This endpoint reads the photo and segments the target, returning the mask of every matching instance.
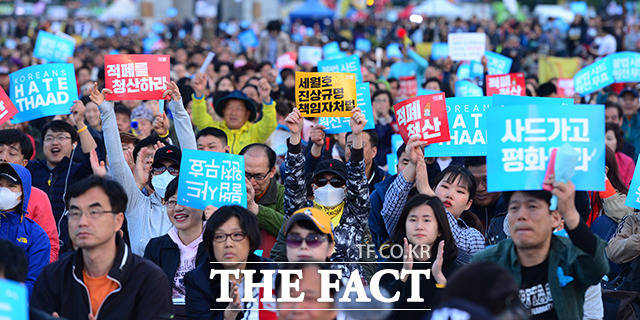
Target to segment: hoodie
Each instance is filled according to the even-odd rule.
[[[0,169],[5,170],[7,167],[17,173],[21,181],[23,192],[23,199],[16,210],[4,211],[0,211],[0,238],[5,239],[14,243],[24,250],[26,256],[28,261],[28,271],[25,283],[30,295],[34,283],[43,268],[49,263],[50,247],[49,238],[43,229],[31,219],[25,217],[27,211],[31,190],[31,175],[27,169],[19,165],[6,163],[0,163]]]
[[[28,201],[28,208],[25,216],[35,221],[38,225],[42,227],[49,237],[51,249],[50,254],[50,262],[54,262],[58,259],[59,247],[59,241],[57,225],[54,216],[53,216],[51,204],[46,193],[35,187],[31,187],[30,201]]]

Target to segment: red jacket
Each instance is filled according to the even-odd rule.
[[[635,169],[635,164],[633,159],[621,152],[616,152],[615,156],[618,165],[618,169],[619,175],[623,183],[629,188]]]
[[[54,262],[58,259],[59,247],[59,241],[57,227],[52,211],[51,204],[47,195],[45,192],[35,187],[32,187],[30,201],[29,199],[27,210],[28,212],[26,216],[27,217],[35,221],[47,234],[50,241],[50,245],[51,249],[50,254],[50,262]]]

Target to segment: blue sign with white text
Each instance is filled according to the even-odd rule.
[[[431,59],[434,60],[444,59],[448,57],[449,56],[448,45],[447,43],[432,43],[431,50]]]
[[[0,319],[23,320],[28,320],[28,315],[27,290],[25,285],[11,280],[4,279],[0,279]]]
[[[248,48],[253,48],[258,46],[259,44],[259,40],[257,36],[253,30],[249,29],[244,31],[238,35],[238,39],[240,43],[245,49]]]
[[[614,83],[614,79],[612,61],[610,57],[606,57],[601,59],[582,69],[575,74],[574,79],[574,91],[583,96],[592,93],[613,83]]]
[[[542,104],[551,104],[558,103],[561,105],[566,106],[573,105],[574,100],[570,98],[562,98],[540,97],[521,96],[503,95],[493,95],[492,98],[493,98],[492,105],[499,108],[504,107],[508,107],[513,105],[517,105],[534,106]]]
[[[368,52],[371,51],[372,45],[370,40],[362,38],[358,38],[356,39],[355,48],[356,50],[364,52]]]
[[[639,167],[640,162],[637,162],[636,165],[631,183],[630,184],[628,195],[627,194],[625,205],[633,208],[640,209],[640,165]]]
[[[370,94],[369,83],[356,83],[356,89],[357,107],[361,109],[362,112],[367,120],[364,130],[375,129],[375,123]],[[351,132],[350,123],[350,117],[319,117],[318,124],[324,125],[326,134],[333,134],[345,132]]]
[[[401,58],[404,56],[403,55],[400,49],[399,44],[395,43],[392,43],[388,45],[386,49],[387,58],[389,59],[396,58]]]
[[[58,63],[57,62],[65,63],[69,58],[73,56],[75,45],[75,40],[71,37],[67,35],[59,36],[43,31],[39,31],[34,48],[33,55],[36,58],[42,59],[48,62]]]
[[[616,53],[609,56],[611,60],[613,71],[613,77],[616,83],[624,82],[640,82],[640,53],[632,52],[619,52],[621,53]]]
[[[475,97],[484,96],[482,88],[471,82],[466,80],[460,80],[455,82],[455,97]]]
[[[355,73],[356,75],[356,82],[362,82],[362,75],[360,62],[360,58],[356,55],[350,55],[349,57],[343,58],[327,60],[323,60],[318,62],[318,72],[332,72]]]
[[[489,75],[497,75],[506,74],[510,73],[511,66],[513,62],[512,59],[494,52],[486,51],[485,56],[487,60],[487,67],[488,71],[487,71]]]

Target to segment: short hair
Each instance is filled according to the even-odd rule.
[[[469,200],[473,200],[475,197],[477,187],[477,183],[475,178],[471,172],[466,168],[461,166],[455,165],[449,165],[440,173],[436,179],[436,186],[446,177],[446,181],[449,183],[453,183],[458,177],[466,184],[467,190],[469,193]]]
[[[27,160],[31,158],[34,152],[33,146],[29,138],[24,133],[19,130],[15,129],[6,129],[4,130],[0,130],[0,145],[11,145],[17,143],[19,143],[23,157]]]
[[[42,129],[42,139],[44,140],[46,135],[49,130],[52,132],[68,132],[71,136],[72,142],[78,142],[78,135],[75,129],[68,123],[62,120],[53,120],[45,125]]]
[[[5,278],[11,280],[18,282],[25,282],[27,276],[28,262],[24,250],[8,240],[4,239],[0,239],[0,256],[0,273],[3,273]]]
[[[228,139],[226,133],[222,130],[217,128],[211,127],[206,127],[198,132],[196,135],[196,142],[201,136],[205,136],[209,135],[217,138],[221,140],[225,146],[228,145]]]
[[[378,90],[374,92],[371,98],[371,101],[375,100],[376,97],[380,95],[387,95],[387,96],[389,99],[389,103],[392,104],[393,104],[393,98],[389,90]]]
[[[65,199],[66,208],[69,209],[70,198],[75,198],[85,193],[90,189],[96,187],[101,189],[106,194],[109,199],[110,204],[114,213],[125,212],[127,205],[128,197],[122,186],[117,182],[113,180],[95,175],[92,175],[75,183],[70,186],[65,195]]]
[[[244,89],[248,88],[252,88],[259,94],[260,91],[259,91],[258,87],[257,87],[254,85],[248,83],[248,80],[246,85],[245,83],[245,86],[239,91],[244,91]]]
[[[130,119],[132,113],[130,109],[125,106],[125,105],[119,103],[114,105],[114,112],[117,114],[122,114],[128,116]]]
[[[174,177],[167,186],[165,192],[164,198],[163,198],[165,202],[168,201],[169,198],[177,193],[178,186],[179,182],[179,176]]]
[[[133,157],[134,162],[137,161],[137,156],[141,149],[147,147],[152,146],[159,142],[161,142],[167,146],[170,145],[167,141],[163,139],[153,135],[151,135],[139,141],[135,146],[133,152]]]
[[[267,65],[271,67],[272,67],[272,66],[271,62],[267,61],[261,61],[263,62],[259,63],[256,70],[259,71],[260,71]]]
[[[391,77],[387,79],[387,81],[390,85],[393,82],[399,82],[399,80],[398,79],[394,77]]]
[[[218,81],[216,81],[215,85],[216,91],[219,91],[219,86],[222,81],[226,79],[229,80],[234,88],[235,90],[235,85],[236,85],[234,80],[231,76],[227,75],[226,75],[219,78]]]
[[[486,157],[484,156],[474,156],[472,157],[467,157],[465,160],[465,167],[469,168],[470,167],[476,167],[484,165],[486,165]]]
[[[293,109],[293,106],[290,100],[281,99],[276,101],[276,113],[281,116],[284,117],[288,116],[289,112],[290,114]]]
[[[438,83],[439,88],[442,89],[442,84],[441,80],[435,77],[430,77],[426,79],[423,84],[423,87],[427,87],[425,86],[430,82],[434,82]]]
[[[542,84],[538,87],[537,92],[538,96],[544,97],[548,97],[552,95],[553,93],[557,93],[557,89],[555,85],[551,82],[547,82]]]
[[[506,204],[509,204],[511,197],[517,192],[521,192],[527,195],[532,197],[543,201],[550,205],[552,196],[551,192],[544,190],[521,190],[519,191],[513,191],[505,192],[503,193],[504,199]]]
[[[120,135],[121,143],[129,144],[130,143],[134,145],[134,148],[140,141],[140,139],[139,139],[134,135],[132,133],[126,132],[120,132]]]
[[[617,103],[610,101],[608,101],[604,103],[605,106],[605,110],[609,108],[615,108],[618,112],[618,117],[621,118],[622,118],[624,114],[623,111],[622,107]]]
[[[229,206],[222,206],[207,220],[203,234],[203,241],[206,249],[211,261],[216,261],[213,248],[213,240],[216,230],[230,219],[235,216],[239,221],[242,230],[246,233],[250,243],[250,254],[260,246],[261,242],[261,235],[256,215],[245,208],[237,205],[233,205]]]
[[[233,64],[232,64],[228,62],[219,62],[215,64],[214,65],[214,70],[216,73],[220,72],[221,67],[223,66],[227,66],[230,72],[234,71],[233,70]],[[216,84],[217,86],[217,83]]]
[[[369,144],[370,142],[371,147],[377,147],[379,142],[377,133],[376,132],[374,129],[370,129],[368,130],[364,130],[363,132],[367,134],[369,139]],[[352,133],[351,130],[349,133],[348,131],[345,137],[345,141]]]
[[[274,167],[276,163],[276,160],[277,156],[275,152],[272,148],[267,145],[263,143],[254,143],[246,146],[240,151],[239,155],[243,156],[252,149],[260,149],[264,152],[268,159],[269,167],[270,169]]]
[[[401,146],[396,150],[396,155],[398,159],[399,160],[401,156],[406,150],[406,144],[403,142]]]
[[[281,70],[280,75],[283,82],[288,76],[292,76],[295,77],[295,73],[292,69],[286,68]]]

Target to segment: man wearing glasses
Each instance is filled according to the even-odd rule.
[[[124,190],[117,182],[97,176],[91,176],[72,185],[66,195],[69,223],[68,231],[72,241],[80,249],[45,267],[36,282],[30,301],[32,306],[58,317],[73,319],[108,319],[112,318],[133,319],[171,319],[171,292],[168,279],[162,270],[151,262],[133,254],[118,233],[124,221],[124,212],[127,205],[127,195]]]

